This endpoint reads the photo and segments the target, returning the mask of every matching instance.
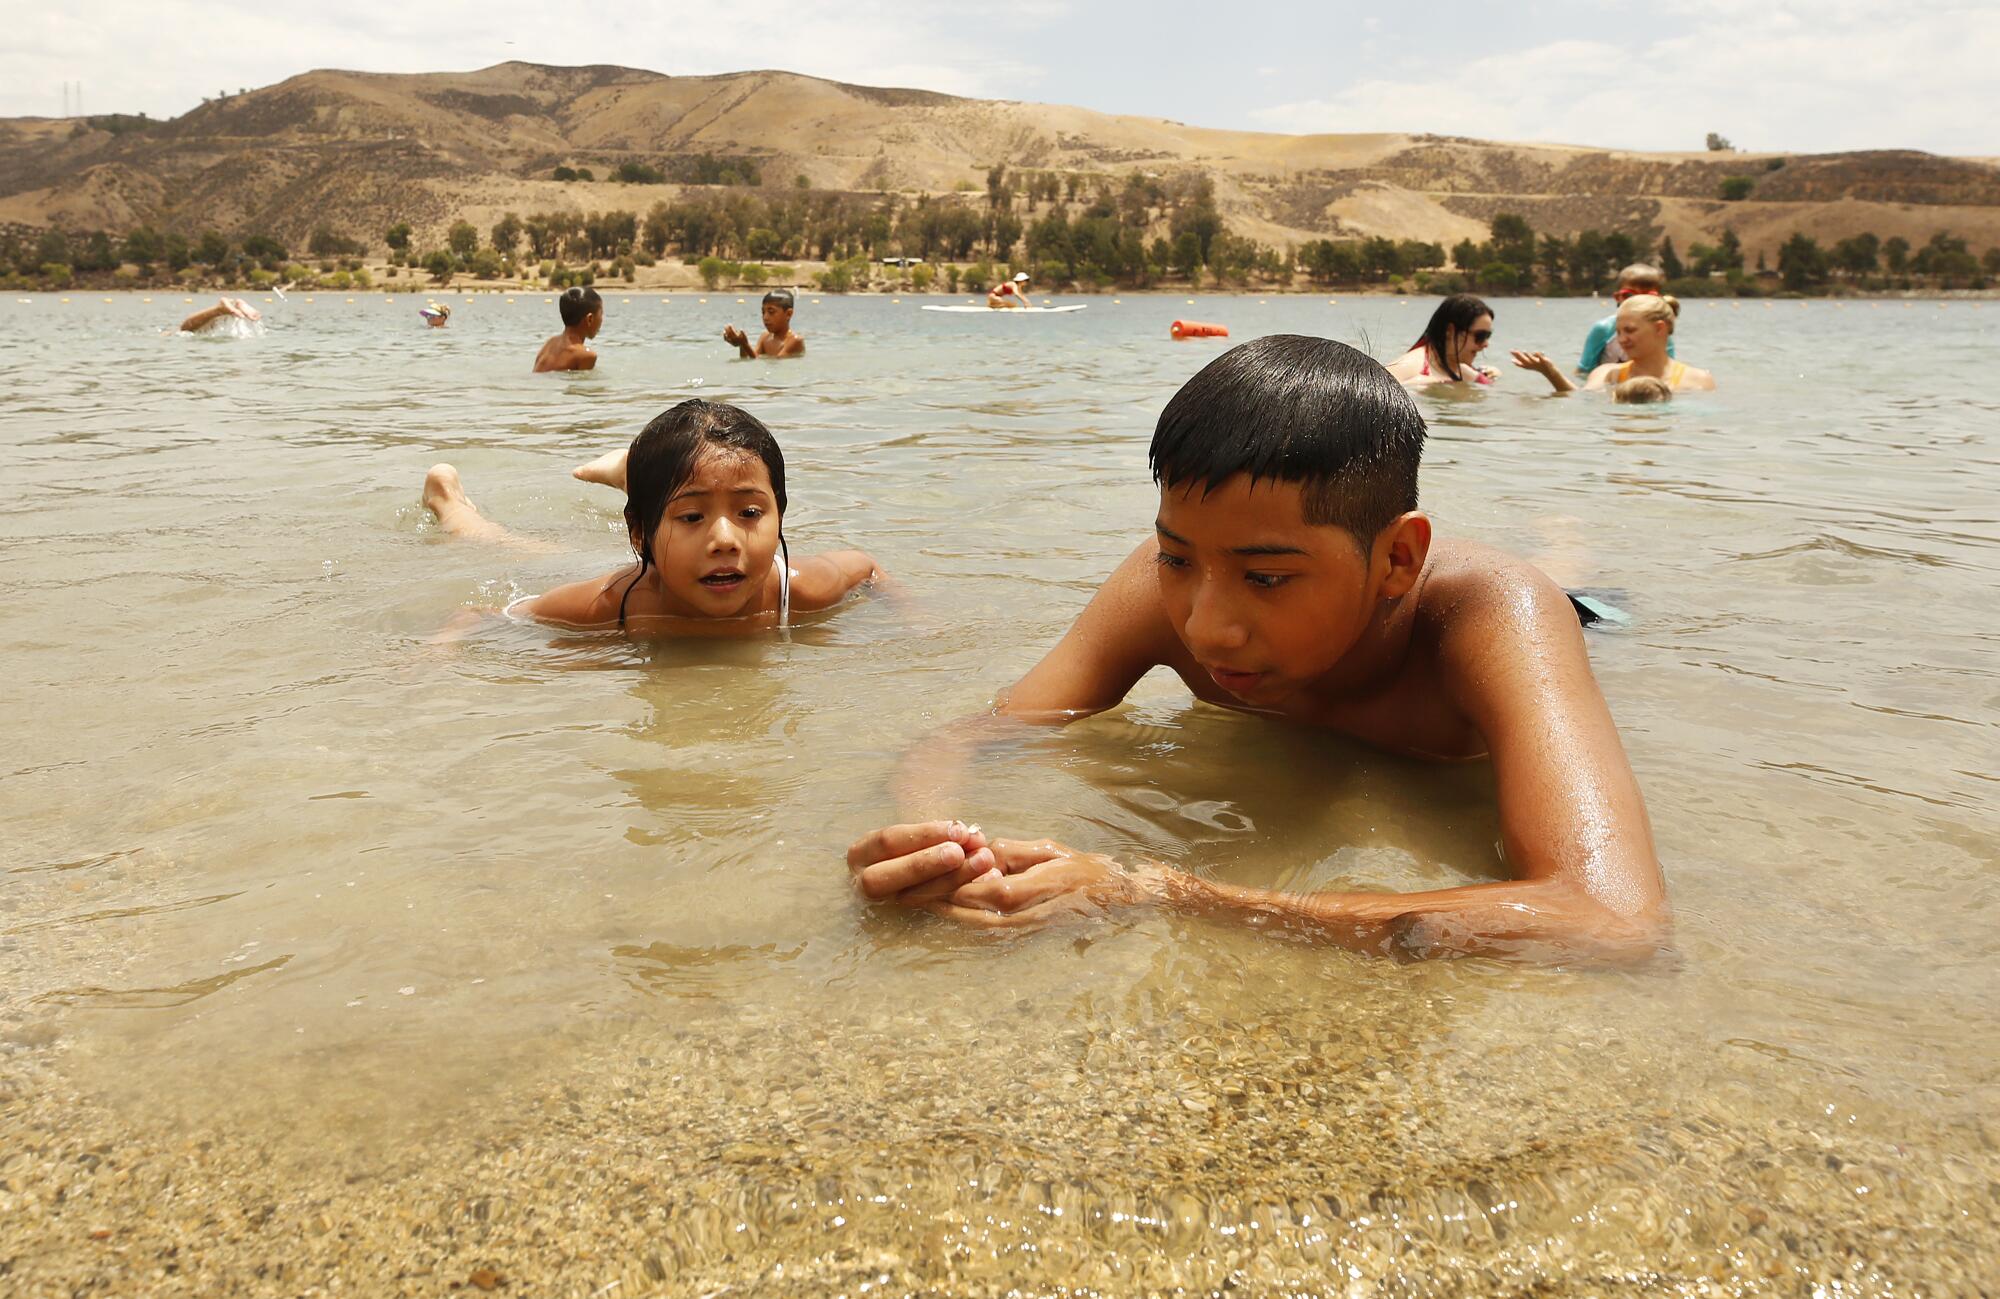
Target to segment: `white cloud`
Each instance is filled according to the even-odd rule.
[[[2000,133],[1993,127],[1992,52],[2000,47],[2000,6],[1947,1],[1909,8],[1866,0],[1699,0],[1680,11],[1678,25],[1632,42],[1566,39],[1491,54],[1441,70],[1431,66],[1351,84],[1325,97],[1264,108],[1250,115],[1265,129],[1295,132],[1412,131],[1635,148],[1699,150],[1706,132],[1718,131],[1749,149],[1816,151],[1908,146],[1946,153],[2000,154]]]

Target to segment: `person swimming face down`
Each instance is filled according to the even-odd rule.
[[[705,618],[733,618],[754,615],[773,561],[785,551],[781,522],[786,505],[785,467],[777,442],[764,423],[736,406],[691,398],[658,415],[634,440],[627,459],[625,520],[640,571],[621,598],[618,621],[622,628],[631,590],[650,579],[670,615]]]

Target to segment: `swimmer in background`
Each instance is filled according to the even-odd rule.
[[[1634,403],[1662,400],[1681,390],[1714,390],[1716,386],[1712,373],[1673,359],[1669,350],[1680,307],[1676,297],[1642,294],[1626,298],[1615,315],[1620,350],[1631,359],[1598,365],[1583,386],[1588,391],[1611,389],[1617,402]],[[1512,355],[1516,365],[1543,375],[1558,395],[1576,391],[1576,386],[1545,353],[1516,351]]]
[[[1613,401],[1619,404],[1647,404],[1672,401],[1673,391],[1663,379],[1641,376],[1626,380],[1613,388]]]
[[[1487,348],[1493,335],[1494,314],[1484,300],[1469,294],[1456,294],[1446,297],[1434,311],[1422,335],[1403,356],[1386,366],[1392,377],[1410,387],[1450,384],[1489,386],[1494,383],[1498,373],[1478,364],[1477,357]]]
[[[420,308],[419,313],[430,328],[441,328],[447,325],[451,312],[451,307],[439,304]]]
[[[1016,273],[1010,282],[1004,282],[989,291],[986,304],[989,308],[1002,309],[1017,309],[1029,305],[1026,298],[1030,281],[1030,275],[1026,271]]]
[[[1585,382],[1585,390],[1614,388],[1636,378],[1651,378],[1661,380],[1671,392],[1715,390],[1716,384],[1712,373],[1674,359],[1670,350],[1677,323],[1680,301],[1670,296],[1643,294],[1628,298],[1616,312],[1616,336],[1627,360],[1599,365]]]
[[[1613,313],[1598,321],[1589,329],[1576,371],[1587,376],[1601,364],[1621,362],[1628,359],[1616,336],[1616,309]],[[1630,298],[1642,294],[1663,295],[1665,287],[1665,272],[1659,267],[1645,263],[1632,263],[1621,270],[1613,299],[1615,305],[1621,305]],[[1671,356],[1675,353],[1670,339],[1667,352]]]
[[[1670,401],[1674,391],[1663,378],[1637,376],[1610,386],[1616,404],[1643,404]],[[1557,396],[1577,392],[1577,387],[1552,359],[1542,352],[1515,351],[1511,353],[1515,366],[1540,374],[1548,380]]]
[[[262,314],[241,299],[225,298],[220,298],[217,305],[190,315],[179,324],[179,331],[185,333],[199,333],[219,320],[234,318],[254,323],[260,320]]]
[[[597,353],[587,345],[598,333],[603,321],[603,305],[601,297],[593,288],[571,286],[557,301],[564,327],[563,331],[545,341],[537,355],[533,369],[537,373],[553,371],[593,370],[597,360]]]
[[[744,635],[786,625],[792,613],[834,608],[856,589],[885,577],[871,556],[859,550],[838,550],[789,562],[781,529],[787,500],[783,455],[766,425],[738,407],[693,398],[657,415],[625,451],[612,453],[574,471],[577,478],[620,488],[628,497],[624,512],[635,561],[607,575],[566,585],[510,605],[509,611],[568,628],[666,635]],[[504,527],[485,518],[467,498],[456,469],[441,463],[427,472],[422,499],[447,533],[490,541],[516,540]]]
[[[770,291],[763,297],[761,313],[765,331],[753,347],[744,331],[733,325],[726,326],[721,335],[724,341],[738,348],[742,359],[770,358],[778,359],[802,356],[806,350],[802,336],[792,331],[790,325],[796,300],[790,290],[780,289]]]

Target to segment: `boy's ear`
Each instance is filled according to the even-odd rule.
[[[1431,522],[1424,513],[1414,511],[1401,514],[1377,535],[1373,568],[1379,573],[1378,596],[1385,600],[1400,598],[1413,588],[1424,568],[1432,538]]]

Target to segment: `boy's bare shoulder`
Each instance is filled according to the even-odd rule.
[[[1440,539],[1433,544],[1419,596],[1420,617],[1454,620],[1553,604],[1569,609],[1567,595],[1553,579],[1526,559],[1491,546],[1461,539]]]
[[[1566,640],[1580,636],[1580,624],[1566,591],[1527,559],[1471,541],[1441,540],[1432,547],[1428,570],[1419,591],[1418,624],[1443,659],[1465,665],[1493,656],[1516,657],[1555,634]]]
[[[1115,639],[1124,650],[1142,655],[1160,666],[1194,662],[1173,624],[1161,596],[1159,577],[1159,545],[1156,537],[1146,537],[1102,584],[1085,613],[1096,633]]]

